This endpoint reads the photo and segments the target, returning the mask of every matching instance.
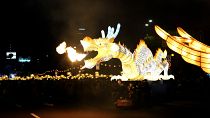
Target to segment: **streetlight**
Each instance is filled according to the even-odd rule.
[[[145,23],[145,26],[148,27],[150,25],[147,23]]]
[[[150,35],[148,34],[149,32],[149,25],[150,27],[153,21],[154,20],[150,19],[145,23],[146,30],[145,28],[146,32],[146,37]]]
[[[79,31],[85,31],[87,29],[83,28],[78,28]]]
[[[148,23],[145,23],[145,26],[148,27],[153,21],[154,20],[150,19],[149,18]]]
[[[152,23],[154,21],[151,19],[149,19],[149,23]]]

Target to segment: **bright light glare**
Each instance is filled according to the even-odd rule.
[[[77,61],[76,60],[76,53],[77,55],[76,51],[77,50],[75,50],[71,47],[67,47],[69,48],[66,48],[68,55],[69,59],[73,62]]]
[[[73,47],[66,47],[66,42],[64,42],[60,44],[56,49],[57,53],[62,54],[66,52],[67,52],[68,56],[68,57],[72,62],[79,61],[80,61],[85,58],[87,54],[81,54],[77,53],[75,49],[73,49],[77,47],[71,48]]]
[[[66,49],[68,54],[69,59],[73,62],[78,61],[80,61],[85,58],[87,54],[83,54],[77,53],[75,49],[71,47],[67,47]]]

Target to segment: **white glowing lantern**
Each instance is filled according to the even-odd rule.
[[[77,53],[76,55],[77,61],[81,61],[83,59],[88,55],[86,54],[81,54]]]
[[[56,50],[58,54],[62,54],[66,52],[66,42],[62,42],[57,48],[56,46]]]

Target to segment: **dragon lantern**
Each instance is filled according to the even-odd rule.
[[[85,59],[85,64],[82,68],[82,69],[86,68],[90,69],[94,67],[97,64],[101,62],[108,61],[113,58],[117,58],[121,61],[122,67],[122,74],[120,77],[127,80],[143,80],[145,79],[150,80],[154,80],[154,81],[162,78],[162,79],[166,80],[175,77],[172,75],[168,76],[168,72],[169,64],[166,59],[167,53],[165,50],[164,52],[160,49],[158,49],[154,57],[151,51],[143,40],[140,40],[139,44],[133,53],[123,45],[115,43],[114,44],[114,40],[118,34],[120,29],[120,24],[118,24],[116,30],[112,27],[109,26],[107,36],[103,30],[101,31],[102,37],[101,37],[97,39],[93,39],[89,37],[86,37],[82,40],[80,40],[81,43],[85,52],[93,51],[97,51],[98,53],[96,57],[86,60]],[[163,75],[160,74],[164,71]],[[116,77],[114,76],[113,75],[112,79]]]

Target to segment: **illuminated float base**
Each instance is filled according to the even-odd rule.
[[[172,75],[165,76],[163,75],[159,75],[158,77],[154,76],[144,76],[144,79],[151,81],[164,80],[174,79],[174,76]],[[111,77],[111,81],[121,79],[119,80],[125,81],[129,81],[130,79],[123,76],[117,75],[119,76],[113,76]]]
[[[164,80],[175,79],[174,76],[175,75],[168,75],[168,72],[167,67],[164,71],[164,75],[147,75],[143,76],[143,80],[144,79],[151,81]],[[116,75],[118,76],[113,76],[111,77],[111,81],[114,80],[118,80],[119,79],[123,81],[131,81],[134,79],[130,79],[123,75],[122,76],[120,75]],[[138,80],[140,79],[135,79]]]

